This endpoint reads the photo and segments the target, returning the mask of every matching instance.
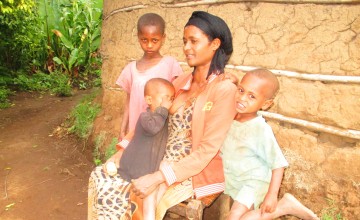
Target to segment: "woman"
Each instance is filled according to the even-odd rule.
[[[224,80],[224,68],[232,53],[232,37],[229,28],[221,18],[202,11],[195,11],[185,26],[183,39],[184,43],[184,51],[187,62],[195,70],[190,74],[184,74],[180,76],[173,82],[176,89],[177,95],[170,110],[170,131],[164,162],[159,171],[142,177],[132,182],[134,194],[142,198],[146,196],[154,190],[161,184],[166,183],[169,187],[159,204],[157,212],[157,219],[161,219],[168,208],[192,196],[199,198],[224,191],[224,179],[221,159],[219,155],[219,150],[235,115],[235,100],[236,86],[229,80]],[[127,205],[121,207],[120,219],[131,215],[131,207],[128,203],[130,185],[119,179],[110,179],[105,172],[99,171],[101,167],[91,173],[90,184],[95,186],[89,188],[89,211],[96,210],[98,216],[107,216],[107,212],[115,211],[109,210],[109,206],[116,206],[104,201],[104,194],[111,194],[111,200]],[[121,150],[108,160],[117,162],[122,154]],[[107,193],[117,186],[122,189],[114,193]],[[98,185],[100,183],[110,182],[112,183]],[[100,172],[102,175],[94,175]],[[91,202],[95,201],[94,207]]]

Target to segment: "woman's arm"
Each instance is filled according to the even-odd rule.
[[[205,123],[203,134],[199,143],[199,144],[192,153],[178,162],[171,165],[171,169],[166,169],[166,167],[162,170],[165,175],[168,184],[170,185],[174,182],[180,182],[201,172],[217,154],[220,149],[236,113],[235,108],[235,100],[236,86],[229,81],[223,83],[214,91],[215,97],[213,101],[213,105],[206,118],[205,122],[198,121],[194,117],[192,124],[199,123]],[[201,113],[205,114],[205,110]],[[173,174],[170,173],[172,169]]]
[[[144,198],[156,189],[160,184],[165,182],[165,178],[164,177],[160,171],[159,171],[154,172],[154,173],[143,176],[135,180],[132,180],[133,187],[132,190],[135,195],[141,197],[139,198]]]
[[[167,185],[171,185],[175,182],[180,182],[199,173],[215,156],[218,152],[226,136],[228,130],[235,115],[235,96],[236,88],[233,84],[229,82],[218,88],[217,95],[215,99],[216,103],[212,108],[211,112],[208,116],[209,120],[205,122],[205,128],[203,137],[201,138],[200,145],[197,149],[180,161],[172,165],[168,164],[164,164],[160,169],[162,171],[158,171],[152,174],[147,175],[133,181],[134,192],[143,197],[150,193],[154,186],[156,186],[166,181]],[[200,123],[202,122],[197,122],[193,121],[193,123]],[[197,120],[194,117],[193,120]]]

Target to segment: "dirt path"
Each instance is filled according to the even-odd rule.
[[[93,167],[90,152],[83,152],[83,144],[74,138],[67,136],[61,138],[53,134],[54,130],[63,122],[71,110],[80,100],[83,95],[89,92],[80,92],[71,97],[64,98],[37,94],[19,93],[13,97],[14,107],[0,111],[0,220],[7,220],[49,220],[86,219],[87,211],[87,183],[90,172]]]

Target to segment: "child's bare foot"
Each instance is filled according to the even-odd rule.
[[[320,220],[316,214],[312,211],[306,207],[300,202],[292,195],[288,193],[285,193],[283,197],[279,202],[278,207],[283,207],[284,212],[287,214],[293,215],[304,220]]]

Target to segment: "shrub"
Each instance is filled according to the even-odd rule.
[[[46,74],[38,71],[38,73],[31,75],[24,74],[22,73],[17,76],[13,81],[16,86],[21,90],[26,91],[35,91],[42,92],[49,91],[54,94],[60,96],[70,96],[73,94],[71,93],[72,89],[69,81],[69,77],[65,74],[57,72],[54,72],[50,74]]]
[[[42,92],[47,91],[50,87],[51,89],[51,80],[52,82],[50,75],[39,72],[30,76],[26,74],[22,73],[21,73],[14,79],[14,83],[18,88],[19,89],[23,91],[37,91]]]
[[[28,3],[32,3],[28,6],[28,10],[13,10],[8,13],[0,13],[0,49],[1,53],[0,60],[0,66],[5,67],[8,69],[16,71],[21,69],[32,70],[37,68],[46,61],[47,55],[46,38],[45,34],[42,30],[43,25],[36,8],[35,1],[29,0]],[[21,7],[25,6],[24,1],[6,1],[9,2],[22,2]]]
[[[67,75],[55,72],[50,74],[52,83],[52,85],[50,89],[51,92],[58,96],[71,96],[72,94],[72,90],[71,86],[69,82],[69,78]]]
[[[1,109],[5,108],[10,107],[11,104],[8,99],[8,96],[12,94],[11,90],[4,86],[0,86],[0,109]]]

